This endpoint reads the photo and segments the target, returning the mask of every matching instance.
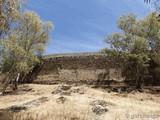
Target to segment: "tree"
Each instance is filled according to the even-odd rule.
[[[34,67],[34,66],[40,62],[39,60],[39,56],[41,56],[45,49],[46,43],[48,42],[49,38],[49,32],[52,27],[52,23],[48,22],[45,22],[41,21],[40,17],[34,12],[30,11],[25,11],[21,16],[17,23],[15,28],[12,31],[12,33],[5,37],[0,43],[1,46],[3,50],[1,54],[2,54],[1,63],[3,73],[5,73],[7,77],[5,81],[5,86],[1,93],[3,93],[10,82],[13,81],[15,82],[15,86],[14,88],[16,91],[17,87],[17,83],[21,74],[25,75],[31,71]]]
[[[108,36],[105,40],[109,47],[104,49],[103,52],[104,52],[113,56],[118,56],[118,57],[123,59],[123,64],[125,69],[129,70],[135,76],[133,76],[136,81],[137,85],[137,88],[141,88],[141,82],[145,79],[148,74],[148,68],[150,64],[150,61],[153,61],[158,64],[160,63],[160,56],[159,58],[160,52],[160,24],[157,19],[157,15],[155,12],[150,14],[145,18],[141,20],[137,20],[136,16],[132,14],[127,15],[123,15],[119,18],[118,23],[118,27],[123,31],[120,33],[116,33],[108,35]]]
[[[12,25],[19,19],[21,8],[23,0],[0,0],[0,38],[1,40],[3,36],[4,37],[7,33],[8,35],[11,28],[11,26],[13,27]]]

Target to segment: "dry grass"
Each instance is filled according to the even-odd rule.
[[[53,91],[57,88],[57,85],[35,85],[32,84],[28,85],[22,85],[20,86],[20,90],[18,95],[9,95],[1,96],[0,99],[0,109],[5,109],[10,107],[14,105],[21,105],[30,101],[36,100],[39,98],[43,97],[47,97],[47,101],[41,102],[36,106],[31,106],[27,108],[28,109],[20,112],[11,112],[13,120],[124,120],[133,119],[134,115],[148,115],[155,114],[160,115],[160,102],[160,97],[156,95],[146,94],[143,93],[127,94],[107,93],[102,90],[98,89],[92,89],[88,87],[84,86],[83,87],[85,90],[85,94],[72,93],[70,96],[63,96],[67,98],[67,101],[63,104],[57,103],[56,100],[62,95],[53,95],[52,92]],[[93,106],[90,104],[95,100],[105,100],[105,101],[110,104],[106,107],[109,111],[104,114],[100,116],[97,116],[92,113],[91,110]],[[33,89],[29,91],[25,91],[24,88],[29,89],[27,88],[31,88]],[[145,118],[139,120],[149,120],[151,119]],[[159,117],[159,118],[155,118],[154,120],[160,120],[160,116]],[[0,120],[8,120],[4,118],[2,118],[4,119],[0,118]],[[126,115],[130,115],[130,118],[127,118]],[[4,114],[9,115],[8,111]],[[71,87],[74,88],[78,88],[76,87]],[[79,86],[77,87],[81,87],[83,86]],[[138,120],[140,119],[134,118]]]

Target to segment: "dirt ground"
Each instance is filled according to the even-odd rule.
[[[7,90],[4,96],[0,96],[0,120],[130,120],[134,119],[139,120],[160,120],[160,94],[150,94],[137,92],[125,93],[120,93],[112,92],[108,93],[105,89],[101,89],[91,88],[87,86],[79,86],[57,85],[49,85],[27,84],[19,85],[19,89],[17,93],[13,93],[10,89]]]

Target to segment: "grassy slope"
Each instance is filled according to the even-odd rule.
[[[57,95],[53,95],[52,92],[59,86],[57,85],[38,85],[32,84],[26,85],[28,84],[24,85],[20,85],[19,91],[18,95],[14,95],[9,93],[8,94],[4,96],[0,96],[0,109],[5,109],[14,105],[21,105],[29,101],[35,100],[42,97],[47,97],[47,101],[46,101],[39,103],[41,105],[35,106],[31,106],[25,111],[14,113],[15,120],[19,119],[26,120],[39,120],[127,120],[130,118],[126,118],[126,114],[137,114],[135,115],[141,114],[139,115],[148,114],[146,115],[153,114],[159,114],[160,116],[160,96],[158,95],[154,95],[142,93],[119,94],[115,93],[108,93],[100,89],[93,89],[86,86],[72,86],[72,89],[78,88],[82,88],[85,90],[85,94],[71,93],[71,95],[69,96],[63,96],[67,98],[67,100],[64,104],[60,104],[55,101],[62,95],[55,94]],[[104,100],[108,103],[111,104],[107,106],[107,107],[109,111],[104,114],[100,116],[95,116],[91,111],[92,107],[91,102],[95,100]],[[33,90],[28,90],[31,88]],[[0,119],[6,119],[4,118],[0,118]],[[157,119],[159,118],[155,119],[153,120],[159,120]],[[144,117],[143,120],[145,120]],[[150,119],[145,119],[148,120]]]

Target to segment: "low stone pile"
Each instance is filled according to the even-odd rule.
[[[118,86],[114,87],[106,88],[106,90],[109,94],[111,92],[124,93],[129,93],[133,91],[133,88],[127,87],[123,86],[125,87],[116,87]]]
[[[58,88],[57,88],[51,93],[54,94],[67,95],[67,96],[71,95],[70,88],[71,90],[71,86],[67,85],[61,85],[63,86],[58,86]]]
[[[59,86],[51,93],[55,95],[56,94],[63,95],[67,95],[67,96],[71,95],[71,93],[85,94],[85,89],[83,87],[79,88],[72,88],[72,86],[66,85],[63,85]]]
[[[67,98],[62,96],[60,97],[55,101],[60,104],[64,104],[67,100]]]
[[[91,108],[92,113],[94,113],[96,115],[100,115],[104,114],[109,111],[108,108],[109,106],[113,106],[113,104],[109,102],[107,102],[103,100],[96,100],[90,103],[91,106],[92,104],[92,110]]]
[[[46,97],[40,97],[40,98],[30,101],[22,105],[25,106],[28,108],[32,107],[36,107],[40,105],[40,104],[48,101],[48,98]]]

